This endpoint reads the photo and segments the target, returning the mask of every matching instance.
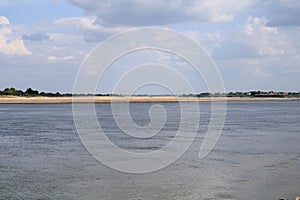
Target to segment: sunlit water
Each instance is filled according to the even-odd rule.
[[[199,160],[198,153],[210,119],[210,103],[200,103],[201,113],[201,119],[198,134],[189,150],[178,160],[171,165],[159,171],[140,175],[128,174],[116,171],[106,167],[92,157],[81,143],[73,121],[71,105],[0,105],[0,199],[127,199],[239,199],[251,199],[274,200],[283,197],[291,199],[300,194],[300,101],[268,101],[263,102],[236,102],[228,103],[226,121],[222,135],[214,149],[205,159]],[[168,143],[174,136],[180,122],[180,109],[177,103],[163,103],[168,113],[168,118],[165,126],[159,134],[149,139],[136,139],[124,134],[117,126],[112,118],[110,104],[97,104],[96,109],[101,124],[110,139],[119,146],[130,151],[152,151],[160,148]],[[148,109],[151,104],[143,103],[137,103],[130,106],[132,116],[136,123],[143,126],[149,123]]]

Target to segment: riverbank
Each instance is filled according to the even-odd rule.
[[[99,96],[93,97],[89,96],[67,97],[27,97],[5,96],[0,96],[0,104],[59,104],[82,103],[102,103],[121,102],[119,103],[126,102],[136,103],[151,102],[200,102],[223,101],[225,98],[210,98],[206,97],[202,98],[190,97],[163,96],[131,96],[133,97],[125,96]],[[295,98],[275,98],[253,97],[227,97],[225,101],[264,101],[287,100],[297,99]]]

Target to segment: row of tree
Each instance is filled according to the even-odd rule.
[[[266,97],[283,98],[290,98],[294,97],[296,98],[300,98],[300,92],[277,92],[271,91],[267,92],[261,91],[251,91],[249,92],[238,92],[220,93],[206,93],[194,94],[182,95],[184,96],[203,97]]]
[[[2,92],[0,89],[0,95],[13,96],[19,96],[32,97],[36,96],[53,97],[57,97],[80,96],[120,96],[122,95],[114,94],[95,94],[97,95],[91,94],[74,94],[68,93],[62,94],[58,92],[54,93],[39,92],[38,90],[35,90],[31,88],[27,88],[25,91],[14,89],[16,88],[10,87],[12,88],[5,88]]]
[[[271,91],[267,92],[259,91],[253,91],[249,92],[240,92],[218,93],[208,93],[192,94],[188,94],[182,95],[180,96],[189,97],[277,97],[281,98],[288,97],[300,97],[300,92],[277,92]],[[2,92],[0,89],[0,95],[21,96],[43,96],[50,97],[71,96],[93,96],[95,95],[93,94],[79,94],[73,95],[69,93],[65,94],[62,94],[58,92],[54,93],[50,93],[40,92],[31,88],[27,88],[25,91],[14,89],[16,88],[5,88]],[[115,94],[96,94],[95,96],[121,96],[123,95]],[[143,96],[145,95],[141,95],[139,96]]]
[[[63,95],[58,92],[56,93],[50,93],[40,92],[37,90],[33,90],[32,88],[28,88],[24,91],[20,90],[18,90],[12,87],[13,88],[5,88],[2,92],[0,89],[0,95],[18,96],[54,96],[69,96],[72,94],[65,94]]]

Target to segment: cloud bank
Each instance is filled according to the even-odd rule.
[[[258,0],[246,0],[242,1],[236,0],[188,0],[190,1],[182,0],[126,0],[127,1],[119,0],[104,0],[100,1],[96,0],[67,0],[65,1],[82,9],[86,15],[93,15],[97,16],[96,24],[100,24],[106,26],[120,25],[131,26],[140,26],[163,25],[192,21],[205,22],[219,22],[232,21],[236,12],[244,9],[255,4]]]

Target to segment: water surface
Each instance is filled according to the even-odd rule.
[[[103,165],[92,157],[81,143],[74,125],[71,105],[56,104],[52,105],[0,105],[0,199],[133,199],[260,199],[278,199],[282,197],[291,199],[300,194],[300,101],[289,101],[233,102],[228,103],[227,115],[223,133],[212,153],[203,160],[198,159],[198,152],[210,119],[210,103],[200,103],[201,113],[201,120],[197,136],[189,149],[181,158],[171,165],[157,172],[139,175],[122,173],[111,169]],[[180,122],[180,106],[176,103],[162,103],[168,113],[168,118],[166,124],[160,133],[151,139],[140,139],[132,138],[121,131],[115,123],[111,113],[110,104],[97,104],[96,108],[99,120],[108,137],[117,145],[129,151],[150,151],[158,149],[167,144],[174,136]],[[149,124],[148,108],[152,105],[148,103],[138,103],[130,105],[132,116],[136,123],[142,126]]]

